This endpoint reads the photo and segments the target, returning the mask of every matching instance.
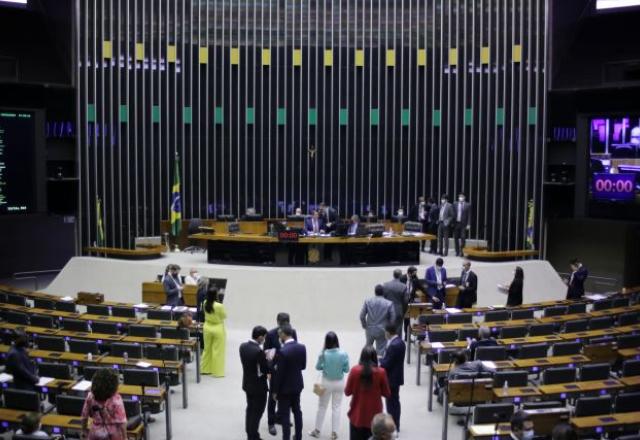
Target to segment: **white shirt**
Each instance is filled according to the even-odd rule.
[[[199,274],[194,274],[194,276],[193,276],[190,274],[185,277],[185,284],[188,285],[197,285],[198,282],[201,277]]]
[[[436,279],[438,284],[442,284],[442,276],[441,269],[439,269],[436,265],[435,269]]]
[[[393,340],[398,337],[398,335],[394,335],[389,339],[387,340],[386,347],[388,348]]]
[[[314,233],[318,233],[319,232],[319,228],[318,219],[314,218],[312,218],[313,231]]]
[[[457,221],[460,222],[461,220],[462,214],[462,210],[464,206],[464,202],[459,202],[458,204]]]
[[[419,219],[421,220],[425,220],[425,209],[423,204],[420,204],[419,207],[419,212],[418,210],[419,215]]]
[[[257,376],[260,377],[263,375],[263,374],[260,369],[260,365],[258,363],[257,368]],[[259,346],[261,345],[256,341],[252,339],[251,339],[247,342],[253,343]]]
[[[442,204],[440,209],[440,213],[439,218],[440,220],[444,220],[444,213],[446,204]]]
[[[295,341],[295,340],[293,337],[282,343],[282,345],[284,345],[290,343],[296,342]]]

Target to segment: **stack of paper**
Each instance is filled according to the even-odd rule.
[[[493,370],[497,369],[497,365],[492,361],[482,361],[482,363],[483,367],[488,369]]]
[[[159,308],[164,311],[168,311],[172,310],[172,306],[168,305],[164,305]]]
[[[446,308],[444,309],[448,312],[447,313],[453,314],[462,312],[462,310],[457,308]]]
[[[148,305],[144,303],[139,303],[141,304],[136,304],[135,303],[134,308],[143,309],[141,308],[146,308],[150,307]]]
[[[438,349],[440,348],[444,348],[444,345],[440,342],[433,342],[432,344],[431,342],[431,347],[434,348]]]
[[[9,382],[13,380],[13,376],[11,374],[3,373],[5,372],[1,373],[0,374],[0,383],[2,383]]]
[[[55,380],[54,378],[46,377],[40,377],[39,381],[36,385],[40,387],[46,386],[49,383]]]
[[[92,382],[87,380],[82,380],[72,387],[73,390],[78,391],[86,391],[90,389],[91,387]]]
[[[69,302],[71,301],[74,301],[74,298],[69,296],[65,296],[59,299],[62,301]]]
[[[137,366],[141,368],[147,368],[151,366],[151,364],[147,362],[141,361],[140,361],[136,363],[136,367]]]

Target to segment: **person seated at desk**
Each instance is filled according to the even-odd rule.
[[[479,375],[482,373],[492,373],[495,371],[487,367],[480,361],[468,361],[466,350],[460,350],[453,355],[452,358],[453,368],[450,369],[447,375],[448,380],[456,379],[459,376],[468,376]],[[443,396],[445,384],[445,377],[440,377],[436,383],[436,388],[433,393],[438,396],[437,399],[439,403],[443,403]]]
[[[365,226],[360,223],[360,220],[358,215],[352,215],[351,220],[351,222],[349,226],[348,233],[349,236],[357,236],[364,235],[366,232]]]
[[[20,422],[20,429],[17,430],[15,434],[18,435],[24,435],[32,437],[36,437],[49,438],[49,435],[45,431],[41,430],[41,415],[34,412],[30,412],[23,416]]]
[[[196,268],[191,268],[189,272],[189,275],[186,276],[184,280],[185,281],[185,285],[198,285],[198,281],[199,281],[201,277]]]
[[[325,227],[323,219],[320,216],[319,211],[314,210],[310,218],[305,218],[304,224],[305,230],[308,234],[319,234],[325,232]]]
[[[478,331],[478,339],[472,339],[469,345],[470,356],[471,360],[475,358],[475,352],[477,347],[496,346],[498,345],[497,341],[491,336],[491,330],[487,327],[480,327]]]
[[[513,414],[510,421],[511,435],[512,440],[529,440],[535,437],[534,429],[534,425],[533,421],[530,416],[523,411],[518,411]]]

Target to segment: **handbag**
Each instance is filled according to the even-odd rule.
[[[320,397],[321,396],[326,392],[326,388],[322,383],[322,373],[321,371],[318,375],[317,379],[313,386],[313,392]],[[323,353],[323,358],[324,356],[324,351]]]

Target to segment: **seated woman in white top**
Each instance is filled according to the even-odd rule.
[[[21,424],[21,428],[16,431],[16,435],[27,435],[35,437],[39,437],[48,438],[49,436],[47,433],[41,430],[41,416],[37,413],[31,412],[26,414],[22,417]]]

